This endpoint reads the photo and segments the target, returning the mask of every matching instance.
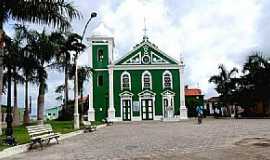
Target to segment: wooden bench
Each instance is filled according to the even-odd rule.
[[[92,125],[90,121],[84,121],[83,119],[82,123],[84,126],[85,131],[87,132],[91,132],[96,131],[96,125]]]
[[[30,144],[30,148],[28,149],[32,149],[32,146],[37,143],[39,143],[42,149],[43,147],[42,143],[45,141],[47,141],[47,145],[49,144],[51,139],[55,139],[58,145],[59,142],[58,139],[60,136],[60,134],[58,133],[54,133],[52,128],[50,124],[41,124],[43,125],[38,125],[28,126],[26,127],[32,143]]]

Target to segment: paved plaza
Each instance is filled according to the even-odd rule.
[[[115,159],[130,159],[137,160],[142,159],[147,160],[154,159],[203,160],[221,160],[225,159],[232,160],[270,160],[270,119],[241,119],[237,120],[233,119],[205,119],[202,125],[197,125],[195,119],[189,119],[188,121],[178,122],[163,122],[151,121],[120,123],[116,123],[112,126],[100,129],[95,132],[82,134],[62,141],[58,145],[54,144],[44,148],[43,150],[37,149],[21,154],[16,155],[5,159],[6,160],[58,160]]]

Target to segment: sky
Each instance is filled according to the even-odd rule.
[[[98,27],[100,23],[104,23],[113,36],[115,41],[115,59],[119,58],[131,50],[133,46],[142,41],[144,24],[146,25],[147,31],[147,35],[150,41],[158,46],[165,53],[176,59],[180,59],[180,54],[184,57],[185,67],[185,85],[201,88],[205,98],[218,95],[214,89],[214,85],[207,82],[210,76],[218,73],[218,64],[224,64],[229,69],[236,67],[240,70],[248,55],[257,50],[263,51],[264,56],[270,56],[270,46],[267,39],[270,35],[270,1],[266,0],[165,0],[77,0],[73,0],[73,5],[76,6],[81,13],[83,18],[72,22],[72,30],[80,35],[92,11],[97,12],[97,17],[91,20],[86,32],[86,37],[90,37],[94,29]],[[56,71],[49,71],[48,88],[45,99],[45,107],[50,108],[61,103],[55,100],[57,95],[54,92],[56,86],[64,83],[63,73]],[[30,92],[32,98],[33,114],[35,114],[38,90],[36,85],[32,85]],[[88,57],[89,49],[79,57],[79,65],[89,64]],[[19,86],[19,106],[24,106],[24,91],[23,86]],[[5,26],[7,34],[12,35],[13,31],[12,27],[15,22],[10,20]],[[45,26],[41,26],[26,24],[33,29],[42,30]],[[72,81],[70,81],[70,95],[73,99],[72,85]],[[53,29],[45,27],[49,32]],[[88,92],[86,88],[85,95]]]

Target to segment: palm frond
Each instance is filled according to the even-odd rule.
[[[13,5],[10,4],[5,12],[9,17],[13,19],[21,22],[24,21],[40,24],[52,25],[54,27],[58,27],[62,30],[67,30],[70,26],[70,21],[76,18],[80,18],[82,16],[81,15],[78,10],[75,9],[72,3],[68,2],[66,2],[63,0],[52,0],[48,1],[34,0],[16,0],[18,1],[13,1]],[[8,1],[10,0],[6,0],[4,1]]]

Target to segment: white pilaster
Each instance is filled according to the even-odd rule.
[[[109,66],[109,102],[108,117],[108,121],[115,121],[115,113],[114,102],[113,87],[113,66]]]
[[[181,59],[179,71],[180,81],[180,119],[188,119],[187,114],[187,109],[185,105],[185,95],[184,80],[184,64],[182,60]]]
[[[93,105],[93,74],[91,71],[89,79],[90,90],[89,93],[89,102],[88,117],[88,121],[95,121],[95,111]]]

